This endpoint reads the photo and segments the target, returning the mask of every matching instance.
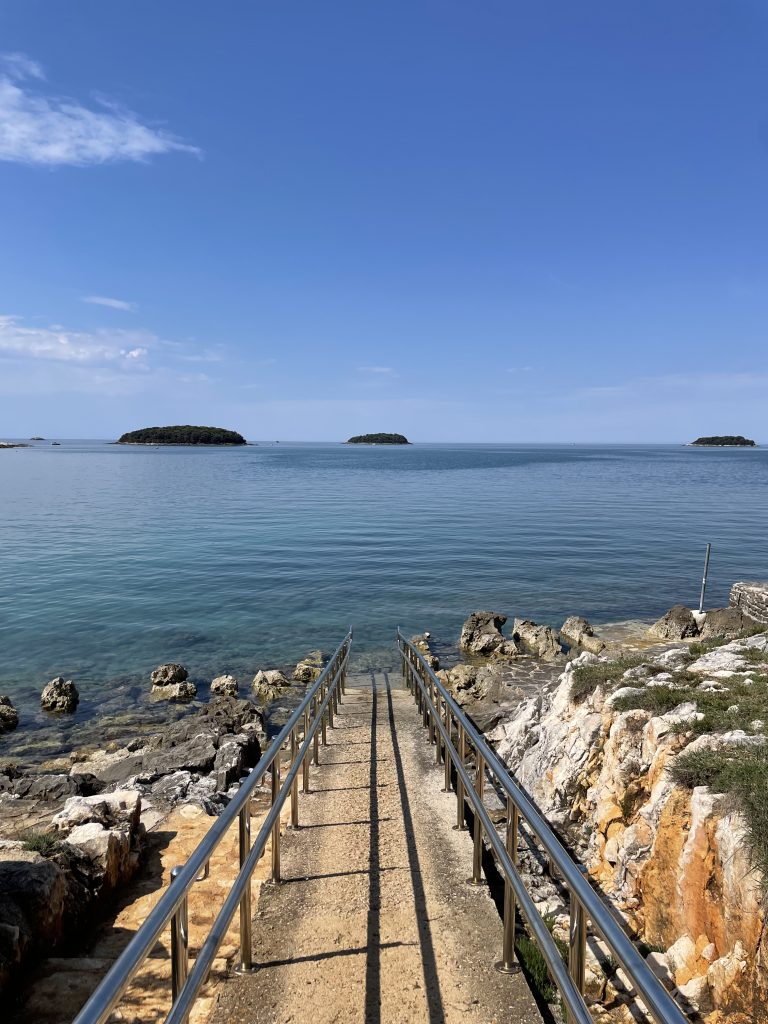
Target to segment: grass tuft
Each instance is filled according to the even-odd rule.
[[[741,650],[741,655],[748,663],[755,664],[768,664],[768,652],[765,652],[755,647],[746,647]]]
[[[761,675],[753,677],[751,682],[738,678],[728,681],[728,689],[722,692],[690,691],[686,699],[695,700],[698,711],[704,715],[697,721],[681,724],[674,729],[678,732],[691,732],[696,735],[722,732],[739,729],[753,735],[757,731],[751,726],[754,721],[768,722],[768,676]]]
[[[49,856],[57,852],[60,846],[60,842],[57,834],[53,832],[35,831],[28,831],[23,837],[24,848],[27,850],[37,852],[44,856]]]
[[[609,683],[617,684],[627,670],[643,664],[645,659],[641,654],[636,655],[628,655],[612,661],[598,661],[579,666],[574,669],[570,693],[571,700],[579,704],[599,687]]]
[[[550,1004],[555,1003],[559,996],[557,988],[551,981],[546,961],[537,944],[527,936],[518,936],[516,944],[516,952],[523,971],[533,991],[543,1003]]]
[[[537,943],[531,938],[527,936],[518,936],[515,944],[517,955],[524,973],[536,996],[543,1002],[550,1005],[559,1001],[560,997],[557,988],[550,977],[548,965]],[[567,964],[569,952],[567,943],[553,935],[555,920],[554,915],[546,915],[543,920],[553,939],[563,962]]]
[[[662,715],[695,698],[695,692],[689,688],[680,688],[663,684],[643,689],[642,693],[629,695],[616,699],[612,705],[616,711],[646,710],[655,715]]]
[[[688,651],[692,659],[696,659],[731,642],[729,639],[721,637],[714,637],[692,642],[689,646]]]

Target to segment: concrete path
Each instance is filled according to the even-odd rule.
[[[441,793],[443,778],[409,695],[398,677],[381,674],[351,678],[327,748],[321,748],[321,767],[312,769],[310,795],[300,798],[301,828],[283,837],[283,885],[263,885],[254,921],[254,975],[231,978],[221,989],[212,1024],[362,1024],[437,1024],[459,1022],[532,1024],[542,1020],[522,976],[502,976],[492,968],[500,953],[502,930],[497,911],[485,888],[467,886],[472,854],[471,836],[451,830],[455,819],[455,796]]]

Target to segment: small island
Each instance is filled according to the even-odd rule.
[[[357,435],[352,437],[347,440],[346,444],[376,444],[399,445],[406,445],[411,444],[404,435],[396,433],[369,433],[371,434]]]
[[[176,425],[161,427],[150,427],[128,432],[122,435],[116,443],[121,444],[212,446],[246,445],[246,440],[237,432],[217,427],[185,425]]]
[[[741,435],[726,435],[720,436],[700,437],[690,443],[690,446],[711,447],[757,447],[756,442]]]

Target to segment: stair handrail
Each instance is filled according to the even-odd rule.
[[[438,742],[438,759],[440,754],[439,732],[445,752],[447,789],[451,766],[457,777],[457,795],[462,801],[460,812],[463,821],[463,801],[466,797],[471,804],[475,820],[475,873],[479,875],[482,834],[486,836],[504,876],[506,886],[513,892],[566,1006],[569,1022],[590,1024],[592,1018],[583,996],[586,947],[586,920],[590,920],[631,982],[657,1024],[688,1024],[688,1020],[667,989],[645,961],[614,915],[585,877],[582,868],[567,851],[545,818],[486,739],[466,714],[414,644],[397,628],[397,642],[408,687],[424,710],[425,725],[429,724],[431,740]],[[482,773],[486,767],[505,794],[514,813],[515,827],[521,817],[568,887],[571,899],[571,920],[568,967],[564,964],[553,938],[525,886],[510,851],[509,816],[507,842],[502,841],[477,791],[477,779],[470,776],[452,739],[452,725],[455,721],[461,742],[468,741],[475,750],[476,762]],[[505,963],[509,941],[505,935]],[[447,725],[440,713],[440,702]]]
[[[196,847],[185,864],[171,873],[171,883],[75,1018],[72,1024],[104,1024],[135,975],[147,959],[164,929],[171,925],[171,969],[172,1006],[166,1021],[185,1021],[239,904],[241,908],[241,970],[251,970],[250,882],[253,872],[263,853],[270,835],[279,843],[280,812],[290,793],[292,797],[292,815],[296,818],[298,809],[297,794],[299,769],[304,768],[306,786],[310,747],[314,746],[316,764],[318,731],[322,731],[324,743],[327,723],[333,726],[333,716],[343,693],[354,630],[348,632],[290,717],[242,782],[237,792]],[[189,974],[186,961],[188,952],[187,898],[194,883],[207,875],[211,857],[236,818],[240,821],[240,870]],[[250,844],[250,825],[251,797],[270,768],[272,772],[272,805],[254,843]],[[292,746],[292,764],[284,780],[280,783],[280,754],[288,738]],[[273,842],[273,874],[279,882],[279,844],[277,866]],[[297,734],[303,726],[303,741],[299,744]],[[182,1014],[177,1011],[182,1001],[186,1008]],[[222,929],[224,911],[228,914]],[[205,952],[205,969],[201,959]]]

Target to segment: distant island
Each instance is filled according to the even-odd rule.
[[[396,433],[370,433],[372,434],[357,435],[348,439],[347,444],[377,444],[400,445],[406,445],[411,444],[404,435]]]
[[[757,447],[756,442],[741,435],[727,435],[721,436],[701,437],[690,443],[691,446],[724,447]]]
[[[240,433],[218,427],[183,425],[161,427],[150,427],[128,432],[122,435],[116,443],[121,444],[185,445],[204,446],[243,445],[247,443]]]

